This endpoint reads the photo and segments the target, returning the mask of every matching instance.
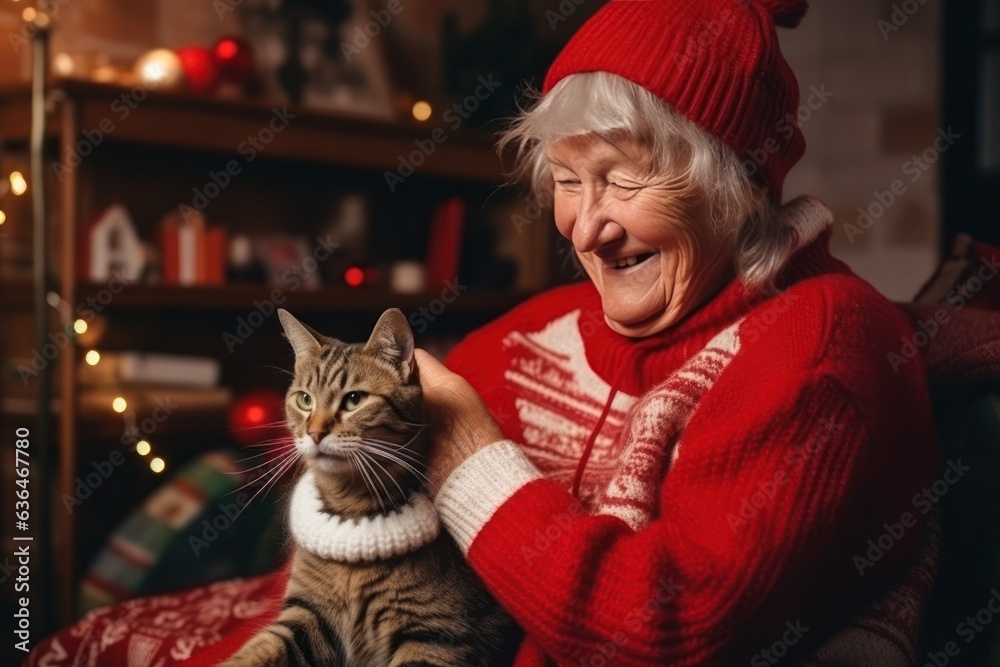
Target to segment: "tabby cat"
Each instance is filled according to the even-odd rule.
[[[290,526],[295,548],[283,609],[276,621],[249,640],[224,666],[459,667],[509,665],[516,647],[517,629],[469,568],[456,544],[441,528],[432,503],[421,491],[425,456],[422,403],[412,334],[406,319],[397,308],[383,313],[366,344],[348,344],[322,335],[279,309],[281,323],[295,354],[294,378],[286,396],[286,418],[304,467],[290,500]]]

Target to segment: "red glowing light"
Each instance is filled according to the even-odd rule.
[[[239,45],[234,40],[226,39],[219,42],[216,47],[217,54],[222,58],[226,59],[234,57],[239,52]]]
[[[347,284],[352,287],[359,287],[365,282],[365,271],[358,267],[350,267],[345,271],[344,278]]]
[[[248,421],[257,423],[262,421],[264,417],[264,409],[259,406],[252,406],[247,409],[246,416]]]

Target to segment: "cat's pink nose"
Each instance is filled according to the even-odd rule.
[[[308,433],[314,443],[318,445],[324,436],[324,431],[313,431]]]

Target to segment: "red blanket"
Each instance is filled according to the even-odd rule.
[[[288,571],[282,569],[264,577],[226,581],[199,588],[158,596],[137,599],[92,611],[77,623],[42,641],[28,656],[25,667],[162,667],[178,665],[212,666],[221,662],[261,628],[270,623],[280,610]]]

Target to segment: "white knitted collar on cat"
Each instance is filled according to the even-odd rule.
[[[296,542],[299,546],[322,558],[343,562],[376,561],[406,554],[430,543],[440,534],[439,517],[431,500],[425,494],[413,493],[406,505],[387,515],[378,515],[355,520],[327,513],[323,509],[313,472],[308,470],[300,479],[294,490],[291,503],[290,528]]]

